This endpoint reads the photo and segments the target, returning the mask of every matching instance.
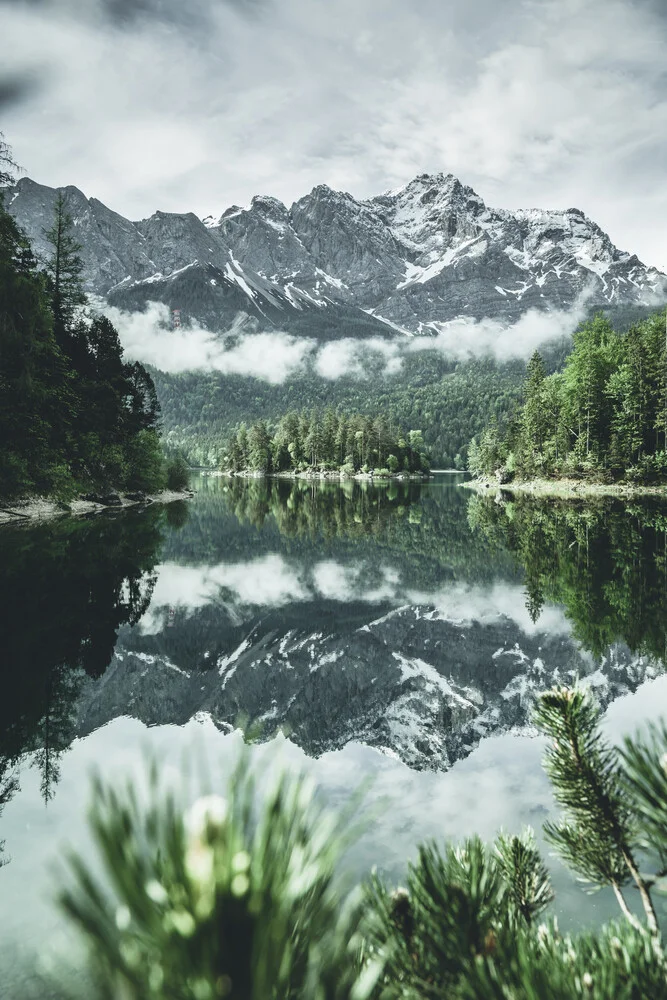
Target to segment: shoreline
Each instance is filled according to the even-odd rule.
[[[195,495],[193,490],[181,491],[164,490],[157,493],[146,494],[140,499],[131,499],[119,493],[120,504],[105,504],[89,500],[76,499],[67,504],[45,497],[32,497],[5,503],[0,500],[0,525],[9,524],[24,524],[70,516],[82,516],[109,511],[122,510],[154,504],[165,504],[189,498]]]
[[[645,485],[625,483],[609,484],[566,479],[550,480],[539,479],[522,482],[512,482],[501,485],[497,480],[481,479],[474,479],[458,485],[482,494],[494,488],[496,492],[507,492],[534,496],[564,499],[577,499],[597,497],[613,497],[621,499],[628,499],[641,496],[667,496],[667,485]]]
[[[300,472],[288,471],[273,473],[267,473],[259,471],[247,471],[233,472],[225,470],[215,470],[207,473],[200,473],[205,476],[214,477],[253,479],[275,479],[329,481],[339,482],[350,481],[385,482],[394,481],[417,481],[424,482],[434,478],[432,473],[397,473],[384,476],[376,476],[370,473],[356,473],[352,475],[343,474],[335,470],[321,471],[304,471]]]

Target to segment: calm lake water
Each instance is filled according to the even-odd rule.
[[[364,780],[372,780],[364,798],[374,818],[346,861],[360,875],[374,865],[398,882],[420,839],[453,838],[540,825],[555,809],[540,763],[544,745],[528,725],[535,691],[580,676],[593,686],[606,709],[604,725],[612,740],[667,712],[667,681],[664,671],[667,613],[667,507],[656,503],[559,504],[479,497],[459,487],[461,476],[443,475],[426,485],[393,483],[384,487],[198,478],[196,499],[166,507],[0,530],[0,672],[0,840],[5,842],[0,878],[0,996],[48,995],[38,978],[64,962],[79,967],[78,944],[53,903],[68,848],[93,856],[85,819],[92,770],[107,778],[142,777],[147,756],[155,757],[166,780],[196,790],[205,759],[213,785],[222,787],[240,747],[242,724],[262,732],[251,751],[262,770],[283,766],[311,771],[331,808],[340,809]],[[551,858],[561,924],[591,923],[615,913],[613,898],[587,897],[557,862]]]

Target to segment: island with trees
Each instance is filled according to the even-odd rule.
[[[547,493],[588,490],[592,492],[662,491],[667,485],[667,317],[663,309],[632,326],[626,333],[617,332],[607,317],[599,313],[574,334],[573,349],[561,370],[547,376],[542,358],[536,350],[527,366],[522,402],[505,424],[493,423],[469,447],[469,469],[482,485],[492,479],[504,486]]]
[[[430,466],[421,430],[411,430],[406,433],[392,425],[384,415],[372,419],[369,415],[340,413],[329,407],[324,413],[317,410],[287,412],[274,426],[260,419],[249,427],[242,422],[226,444],[221,465],[223,471],[232,475],[263,475],[300,476],[307,478],[427,478],[430,474]]]

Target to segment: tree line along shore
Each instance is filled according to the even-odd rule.
[[[360,413],[340,413],[329,407],[323,412],[316,410],[289,411],[272,426],[260,419],[249,427],[243,422],[227,441],[221,464],[222,471],[236,475],[253,475],[302,476],[306,478],[424,478],[430,474],[430,464],[421,430],[401,431],[383,415],[374,418]]]
[[[493,422],[470,444],[468,465],[480,489],[492,482],[507,489],[539,494],[578,495],[589,493],[620,495],[663,492],[667,484],[667,315],[662,309],[622,333],[614,329],[610,321],[600,313],[574,333],[573,348],[561,370],[547,376],[541,354],[536,350],[527,367],[522,402],[504,422]]]

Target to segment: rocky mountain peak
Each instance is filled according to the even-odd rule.
[[[157,281],[193,266],[216,268],[234,282],[234,300],[242,293],[256,310],[269,280],[272,302],[280,300],[285,313],[281,329],[290,329],[290,308],[302,314],[304,308],[339,306],[369,312],[413,333],[432,333],[457,316],[490,317],[510,324],[528,309],[566,309],[575,303],[586,289],[591,301],[599,304],[656,303],[667,300],[667,276],[643,265],[636,255],[617,249],[607,234],[578,208],[562,210],[488,208],[477,193],[451,173],[421,173],[404,186],[362,201],[322,183],[288,207],[270,195],[255,195],[249,207],[230,206],[219,219],[159,211],[138,223],[130,222],[73,187],[62,188],[82,243],[87,287],[100,295],[121,284],[125,291],[141,282],[146,297],[158,293]],[[7,191],[6,203],[40,251],[44,249],[43,230],[51,224],[57,191],[24,178]],[[226,330],[229,318],[223,310],[219,327]],[[208,308],[205,322],[216,324]]]

